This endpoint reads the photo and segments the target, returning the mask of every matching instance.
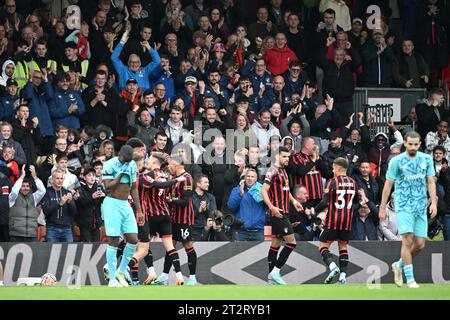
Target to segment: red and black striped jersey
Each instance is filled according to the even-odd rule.
[[[193,195],[193,178],[189,173],[185,172],[181,176],[185,176],[185,181],[181,182],[178,182],[172,186],[171,192],[172,202],[172,223],[192,225],[194,222]]]
[[[265,177],[264,182],[270,186],[268,194],[270,200],[273,205],[274,206],[282,210],[282,215],[289,215],[289,204],[290,194],[289,179],[287,174],[284,168],[278,168],[275,166],[271,166],[268,170]]]
[[[324,191],[328,199],[328,211],[325,223],[326,228],[330,230],[350,231],[352,226],[352,221],[354,213],[354,209],[353,207],[355,196],[357,196],[357,186],[355,181],[348,176],[341,175],[330,179]]]
[[[168,179],[168,174],[164,172],[159,169],[155,169],[151,171],[141,174],[138,179],[139,183],[138,187],[142,210],[145,215],[147,220],[147,215],[151,216],[170,215],[169,209],[166,200],[166,195],[169,188],[161,188],[156,185],[157,182],[166,182]]]
[[[323,194],[323,186],[322,175],[315,164],[314,166],[312,161],[311,156],[299,152],[294,154],[290,160],[292,166],[299,168],[303,168],[303,174],[295,173],[290,172],[292,177],[294,186],[300,184],[305,186],[308,192],[309,196],[308,200],[314,200],[321,199]]]

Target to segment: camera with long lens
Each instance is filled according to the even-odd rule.
[[[318,217],[314,217],[313,219],[313,223],[317,225],[321,225],[322,223],[322,219]]]
[[[429,223],[428,230],[428,236],[431,240],[432,239],[441,232],[444,228],[443,224],[436,218],[437,219],[435,219]]]
[[[214,223],[217,225],[221,225],[223,223],[223,219],[221,217],[217,217],[214,219]]]

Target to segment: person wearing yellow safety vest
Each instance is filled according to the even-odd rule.
[[[47,51],[48,53],[47,46],[47,42],[43,39],[39,39],[34,46],[34,52],[33,59],[28,64],[29,68],[33,67],[34,71],[39,71],[46,68],[49,73],[56,74],[57,69],[57,65],[56,61],[48,58]]]
[[[67,42],[65,48],[65,54],[66,58],[58,67],[60,71],[68,72],[69,71],[74,71],[80,74],[80,79],[81,85],[83,89],[87,87],[89,83],[89,60],[82,60],[78,57],[77,50],[77,44],[73,42]]]
[[[31,56],[30,52],[31,48],[24,40],[20,40],[16,45],[16,51],[12,59],[15,63],[15,68],[13,78],[17,81],[19,89],[21,89],[27,84],[29,77],[29,69],[27,61],[31,61]]]

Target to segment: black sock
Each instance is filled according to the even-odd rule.
[[[120,241],[117,248],[118,248],[116,256],[119,261],[119,258],[123,255],[123,251],[125,247],[126,243],[126,242],[122,240],[123,241]],[[119,266],[119,263],[118,264]]]
[[[163,273],[167,273],[168,274],[172,265],[172,258],[170,257],[168,252],[167,251],[165,257],[164,262]],[[174,250],[169,251],[171,252]]]
[[[286,262],[289,256],[296,246],[296,244],[289,244],[287,243],[283,248],[275,264],[276,267],[280,269],[283,267]]]
[[[270,273],[275,265],[276,261],[277,261],[277,257],[279,249],[279,246],[278,248],[271,246],[268,253],[268,259],[269,269],[269,273]]]
[[[196,273],[197,256],[194,248],[193,247],[189,249],[186,249],[186,251],[188,259],[188,263],[190,275],[195,275]]]
[[[166,272],[166,263],[165,261],[164,268],[164,273],[167,273],[170,271],[170,266],[173,264],[175,271],[176,272],[180,272],[181,270],[178,252],[174,249],[172,249],[172,250],[166,253],[166,256],[170,262],[168,269],[167,269],[168,271]]]
[[[129,269],[130,267],[132,281],[139,281],[138,272],[138,266],[139,264],[136,258],[134,256],[130,261],[128,265]]]
[[[339,264],[341,273],[345,273],[347,272],[347,268],[349,259],[348,251],[346,250],[340,250],[339,253]]]
[[[153,267],[153,257],[152,252],[149,248],[148,251],[147,257],[146,255],[144,258],[144,260],[148,268],[151,267]]]
[[[328,267],[333,261],[332,254],[330,253],[328,248],[324,247],[320,249],[320,253],[323,259],[323,260]]]

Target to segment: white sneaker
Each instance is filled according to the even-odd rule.
[[[412,281],[414,282],[407,283],[407,287],[410,288],[414,288],[412,289],[416,288],[419,288],[420,286],[415,282],[417,281]]]
[[[117,270],[115,274],[115,277],[118,281],[123,287],[129,287],[129,285],[126,279],[126,278],[125,274],[118,270]]]
[[[122,285],[120,284],[118,280],[114,279],[113,279],[109,281],[108,286],[109,287],[122,287]]]
[[[402,269],[398,268],[397,266],[397,262],[393,262],[391,266],[392,271],[394,274],[394,283],[399,287],[401,287],[403,284]]]

